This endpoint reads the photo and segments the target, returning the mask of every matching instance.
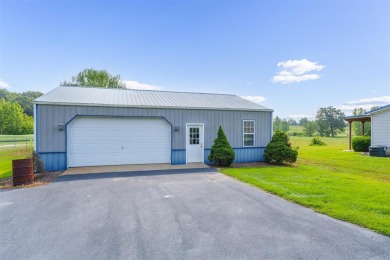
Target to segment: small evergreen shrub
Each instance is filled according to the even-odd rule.
[[[44,173],[45,171],[44,164],[41,159],[39,154],[34,151],[33,150],[32,157],[33,161],[33,165],[34,173]]]
[[[326,143],[322,141],[319,137],[314,137],[310,142],[309,146],[325,146],[326,144]]]
[[[274,135],[272,137],[271,142],[281,142],[285,144],[286,146],[291,147],[291,143],[289,143],[289,139],[288,135],[284,132],[280,131],[276,131]]]
[[[220,125],[218,132],[217,138],[214,140],[214,144],[211,148],[210,154],[208,157],[209,161],[210,161],[218,166],[227,167],[231,165],[235,157],[235,154],[227,139],[226,135],[224,133],[221,126]]]
[[[355,152],[367,152],[369,151],[369,147],[371,143],[371,139],[370,136],[357,136],[352,139],[352,147]]]
[[[264,155],[265,159],[270,163],[279,165],[285,163],[292,163],[296,162],[298,154],[298,148],[293,148],[289,142],[289,139],[286,133],[279,131],[277,131],[273,136],[271,141],[267,146],[265,150]]]

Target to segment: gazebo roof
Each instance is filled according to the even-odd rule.
[[[363,114],[359,115],[350,116],[344,117],[344,121],[345,120],[349,122],[352,122],[357,121],[364,122],[371,121],[371,115],[379,112],[383,110],[385,110],[390,109],[390,104],[383,106],[369,111]]]
[[[371,115],[361,114],[363,115],[360,115],[344,117],[344,121],[345,120],[349,122],[352,122],[357,121],[364,122],[371,121]]]

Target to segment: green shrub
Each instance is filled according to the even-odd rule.
[[[279,165],[285,163],[283,162],[290,163],[294,163],[297,159],[298,153],[297,148],[292,148],[285,145],[284,143],[280,142],[270,142],[267,146],[265,150],[264,156],[266,160],[270,163]]]
[[[221,126],[220,125],[218,132],[217,138],[214,140],[214,144],[211,148],[210,154],[208,157],[209,161],[210,161],[218,166],[221,166],[226,167],[230,166],[233,161],[235,157],[235,154],[227,139],[227,138],[223,131]]]
[[[291,132],[287,134],[290,136],[303,136],[303,134],[298,132]]]
[[[352,139],[352,147],[355,152],[367,152],[369,151],[369,147],[371,143],[371,139],[370,136],[357,136]]]
[[[286,146],[291,147],[291,144],[289,143],[289,139],[288,135],[284,132],[280,131],[276,131],[274,135],[272,137],[271,142],[279,142],[279,141],[285,144]]]
[[[265,150],[264,155],[265,159],[270,163],[275,164],[292,163],[296,162],[298,154],[298,148],[292,148],[290,142],[289,144],[289,139],[286,133],[279,131],[277,131],[273,136],[271,141],[267,146]]]
[[[32,153],[33,165],[34,173],[44,173],[45,171],[44,164],[42,160],[41,159],[40,155],[34,151]]]
[[[326,144],[326,143],[322,141],[319,137],[314,137],[310,142],[309,146],[325,146]]]

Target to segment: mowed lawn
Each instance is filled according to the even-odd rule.
[[[4,178],[12,176],[12,160],[17,159],[21,159],[32,156],[31,155],[33,147],[33,134],[29,135],[0,135],[0,178]]]
[[[12,160],[17,159],[23,159],[31,156],[32,151],[32,147],[27,148],[23,147],[24,148],[8,149],[0,149],[0,179],[12,176]]]
[[[291,143],[300,145],[298,162],[293,166],[270,166],[250,168],[224,168],[219,170],[228,175],[290,200],[311,208],[316,211],[326,214],[335,218],[347,221],[375,230],[380,233],[390,236],[390,157],[385,158],[371,157],[359,153],[343,151],[348,147],[346,138],[321,138],[330,145],[324,146],[308,146],[308,141],[312,138],[298,137],[291,137]]]

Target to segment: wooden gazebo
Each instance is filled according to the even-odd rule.
[[[361,122],[362,124],[362,132],[364,136],[365,130],[365,123],[371,121],[371,115],[367,114],[363,114],[361,115],[351,116],[343,118],[349,123],[349,150],[352,150],[352,122]]]

